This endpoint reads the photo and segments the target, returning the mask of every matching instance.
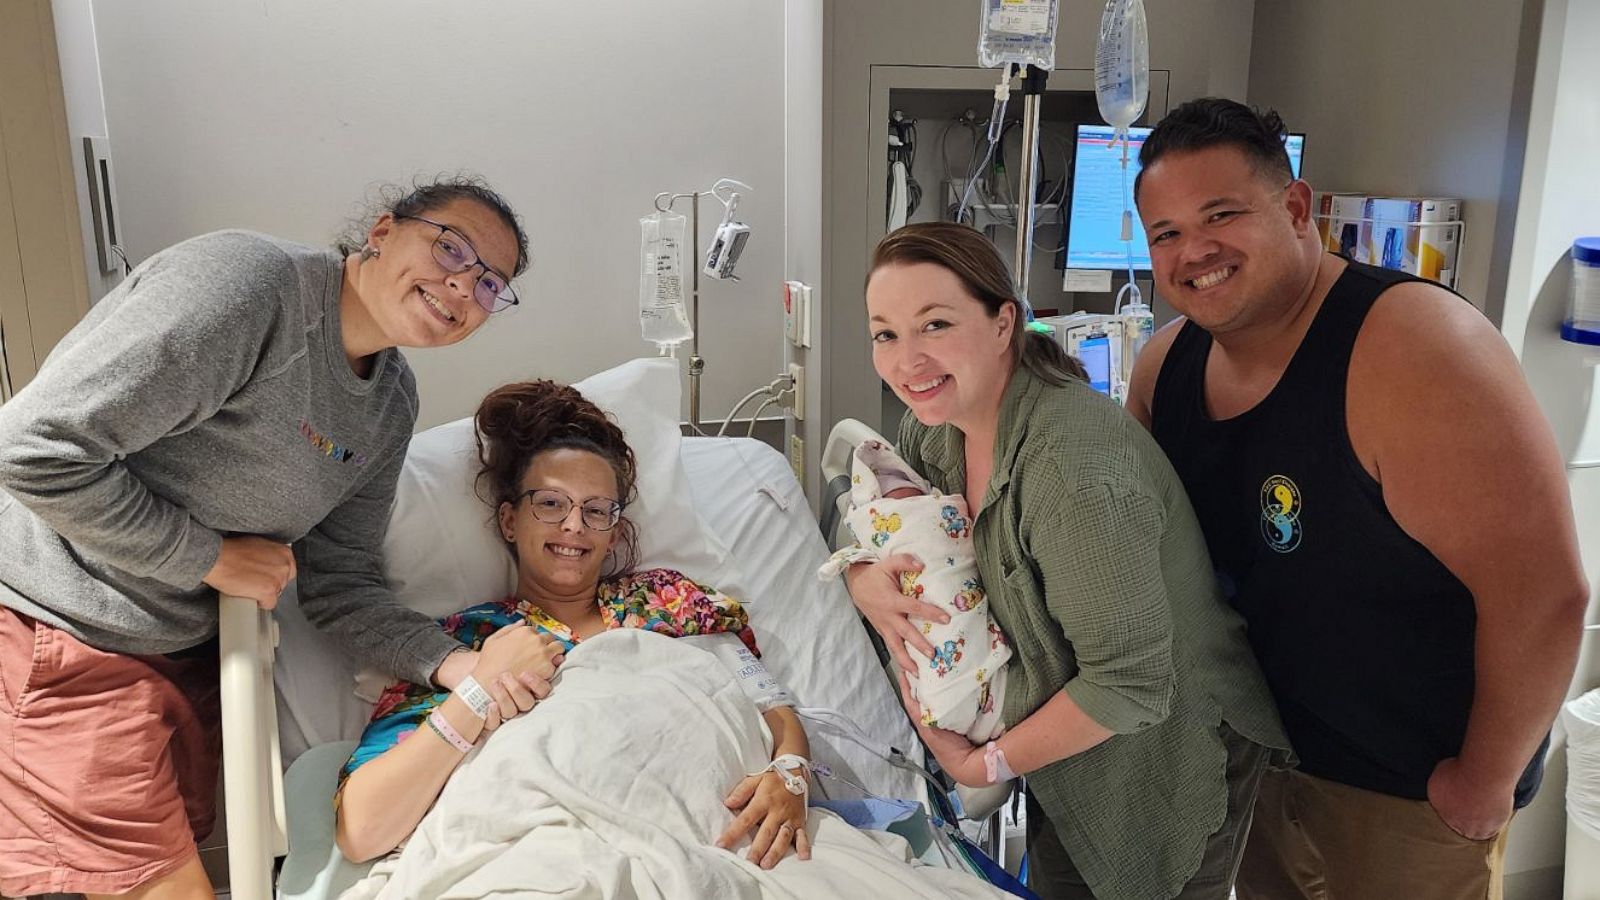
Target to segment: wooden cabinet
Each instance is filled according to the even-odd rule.
[[[29,382],[55,343],[88,312],[89,300],[74,173],[50,0],[6,0],[0,4],[0,372],[0,403]]]

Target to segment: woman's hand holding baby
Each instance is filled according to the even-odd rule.
[[[564,659],[564,649],[558,641],[526,624],[519,623],[503,627],[485,640],[472,671],[473,678],[486,689],[494,700],[485,721],[485,730],[493,730],[501,723],[527,711],[549,694],[556,670]]]
[[[937,606],[905,596],[901,590],[902,576],[907,572],[922,572],[923,564],[910,554],[895,554],[878,562],[853,565],[845,574],[846,582],[854,604],[883,639],[893,659],[904,671],[916,673],[921,668],[906,650],[908,644],[926,658],[933,657],[933,648],[911,618],[948,623],[950,617]]]
[[[915,698],[907,673],[900,673],[899,684],[902,702],[925,747],[935,758],[943,770],[958,783],[972,787],[982,787],[989,784],[984,756],[984,747],[975,745],[963,734],[925,724],[921,706]]]

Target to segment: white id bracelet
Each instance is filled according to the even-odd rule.
[[[462,700],[476,717],[480,719],[485,719],[494,701],[492,697],[470,673],[458,684],[453,693]]]
[[[808,774],[811,767],[809,761],[795,754],[785,754],[777,757],[755,775],[763,774],[768,771],[776,772],[783,780],[786,788],[790,793],[798,796],[806,793],[808,789],[805,774],[797,775],[788,770],[797,768]]]

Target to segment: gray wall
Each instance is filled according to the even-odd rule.
[[[137,259],[193,234],[224,227],[248,227],[310,242],[327,242],[374,181],[409,181],[415,174],[468,169],[483,174],[521,212],[530,233],[534,264],[517,286],[527,301],[457,347],[409,354],[422,388],[422,426],[467,415],[487,390],[508,380],[536,375],[571,380],[655,350],[640,339],[637,322],[638,224],[657,192],[705,189],[719,176],[733,176],[755,187],[738,210],[753,231],[735,283],[706,280],[701,303],[702,354],[708,359],[703,415],[719,419],[740,395],[778,374],[783,316],[777,300],[785,259],[784,5],[773,2],[629,0],[602,6],[494,0],[446,9],[418,0],[273,0],[259,3],[99,2],[94,5],[110,135],[115,152],[129,249]],[[713,230],[721,207],[702,203],[702,237]]]
[[[822,191],[825,25],[824,0],[784,0],[785,14],[784,66],[786,199],[785,277],[812,285],[814,297],[809,313],[811,333],[820,337],[823,298],[823,218],[824,200]],[[804,366],[803,389],[808,407],[803,422],[786,415],[785,453],[792,455],[791,440],[801,438],[801,478],[815,511],[817,503],[819,475],[817,463],[827,431],[817,398],[821,398],[826,374],[818,341],[814,339],[812,349],[786,347],[787,357]]]
[[[1515,202],[1508,203],[1507,166],[1517,167],[1521,149],[1508,143],[1516,136],[1515,81],[1524,10],[1522,0],[1353,0],[1331,4],[1320,0],[1276,0],[1256,5],[1248,100],[1253,104],[1277,108],[1292,129],[1308,133],[1304,173],[1315,188],[1395,195],[1453,196],[1463,199],[1466,228],[1457,289],[1497,319],[1503,301],[1505,284],[1491,284],[1491,259],[1510,231]]]
[[[884,123],[872,121],[868,111],[872,65],[977,67],[978,5],[970,0],[828,0],[824,127],[824,252],[826,261],[822,327],[827,343],[821,350],[828,377],[824,390],[821,421],[830,423],[849,416],[877,427],[882,419],[880,382],[871,365],[862,290],[874,216],[881,231],[882,208],[872,209],[867,147],[881,147]],[[1209,94],[1245,96],[1254,0],[1146,0],[1150,32],[1150,66],[1171,71],[1171,103]],[[1056,69],[1092,69],[1101,4],[1064,3],[1056,52]],[[923,142],[932,148],[935,133],[923,132]],[[1013,104],[1019,104],[1020,92],[1013,92]]]

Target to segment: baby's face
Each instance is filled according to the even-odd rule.
[[[888,491],[884,496],[888,499],[902,499],[911,497],[922,496],[923,492],[917,488],[912,486],[904,486]]]

